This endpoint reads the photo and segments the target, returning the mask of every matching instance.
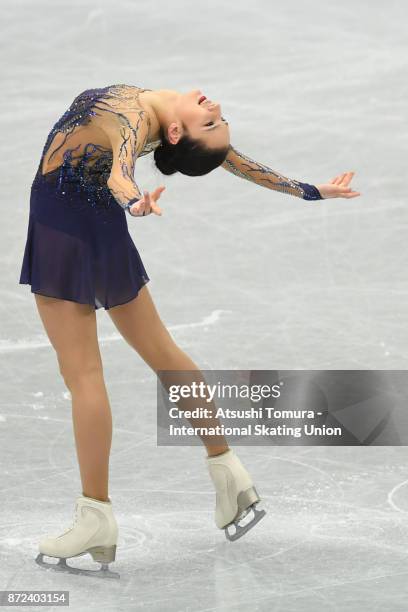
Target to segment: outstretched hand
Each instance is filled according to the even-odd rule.
[[[325,184],[317,185],[316,186],[320,193],[323,199],[330,198],[353,198],[361,195],[360,192],[354,191],[352,189],[349,185],[355,173],[353,172],[348,172],[339,175],[331,180],[330,182]]]
[[[145,216],[153,213],[161,216],[162,212],[160,208],[156,203],[160,197],[166,186],[160,186],[150,193],[144,189],[143,193],[143,197],[137,202],[131,206],[129,210],[132,216]]]

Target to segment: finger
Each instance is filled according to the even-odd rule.
[[[130,210],[131,214],[136,215],[138,214],[139,208],[142,202],[143,202],[143,198],[142,198],[135,203],[130,207]]]
[[[151,193],[150,195],[149,191],[145,191],[145,197],[146,203],[149,207],[151,203]]]
[[[138,215],[143,215],[144,210],[145,212],[146,204],[146,200],[145,195],[138,203],[138,205],[136,210]]]
[[[346,173],[343,173],[338,176],[334,182],[334,184],[338,185],[341,184],[342,181]]]
[[[361,192],[358,192],[354,189],[352,187],[348,187],[344,189],[343,192],[349,195],[352,194],[359,193]]]
[[[156,214],[160,216],[162,215],[162,212],[159,206],[155,205],[152,205],[152,211]]]
[[[351,187],[344,188],[342,187],[338,192],[336,196],[337,197],[347,197],[352,191]]]
[[[152,196],[154,200],[155,200],[159,199],[162,192],[161,192],[159,188],[157,188],[152,192]]]
[[[343,173],[338,175],[333,179],[332,179],[331,183],[336,185],[340,185],[342,182],[345,175],[345,173]]]
[[[354,175],[354,172],[349,172],[347,173],[346,173],[345,177],[342,183],[344,185],[348,185],[352,179]]]
[[[156,189],[153,193],[155,199],[158,199],[162,193],[165,189],[165,188],[166,187],[162,186],[157,188]]]
[[[153,203],[152,206],[152,212],[153,212],[157,215],[161,215],[161,211],[159,207],[156,203]]]

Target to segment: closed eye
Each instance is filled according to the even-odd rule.
[[[205,125],[205,126],[209,126],[214,125],[214,122],[212,121],[206,124]],[[222,121],[224,121],[228,126],[228,121],[222,117],[221,116]]]

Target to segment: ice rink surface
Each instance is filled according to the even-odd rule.
[[[220,104],[231,129],[231,143],[240,151],[288,177],[319,185],[350,169],[357,172],[352,184],[363,196],[311,203],[254,185],[219,169],[203,177],[161,176],[150,154],[137,162],[136,176],[141,187],[152,190],[163,183],[162,215],[127,221],[152,282],[147,285],[162,319],[179,345],[203,369],[405,369],[408,364],[407,195],[407,84],[406,3],[352,0],[199,2],[73,1],[15,1],[2,4],[2,182],[0,340],[1,367],[0,452],[2,487],[0,536],[0,589],[69,590],[71,611],[225,612],[254,610],[265,612],[406,612],[408,592],[408,449],[404,447],[235,447],[260,492],[267,515],[244,539],[230,544],[213,523],[215,496],[201,447],[156,447],[156,381],[154,373],[121,338],[104,310],[97,313],[104,367],[114,420],[110,491],[120,530],[115,570],[122,574],[119,582],[47,572],[34,563],[40,536],[61,533],[72,523],[75,498],[81,491],[72,428],[70,399],[60,375],[55,354],[45,334],[29,286],[18,285],[28,219],[30,187],[48,131],[78,93],[87,88],[122,83],[184,92],[197,88]],[[76,566],[96,566],[83,557]]]

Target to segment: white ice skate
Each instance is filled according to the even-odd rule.
[[[266,513],[265,510],[257,510],[255,506],[260,500],[251,478],[232,449],[230,449],[221,455],[206,458],[210,476],[215,486],[216,492],[216,499],[215,520],[217,527],[224,530],[227,539],[231,541],[237,540],[255,526]],[[244,525],[239,524],[242,519],[248,515],[252,509],[253,515],[252,520]],[[230,533],[228,529],[230,525],[235,525],[235,532]]]
[[[59,571],[105,578],[121,578],[118,573],[110,571],[108,565],[115,560],[118,531],[117,523],[113,513],[111,500],[105,502],[81,495],[76,500],[74,523],[71,528],[60,536],[54,537],[46,537],[39,542],[39,552],[36,561],[39,565]],[[76,568],[67,564],[66,559],[84,555],[89,553],[94,560],[102,564],[98,570],[91,570]],[[59,558],[59,563],[51,563],[44,561],[44,555]]]

